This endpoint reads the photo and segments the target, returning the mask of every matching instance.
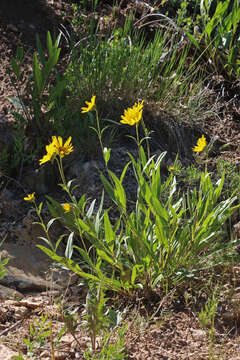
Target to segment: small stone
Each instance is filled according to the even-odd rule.
[[[40,358],[42,359],[43,358],[49,358],[49,352],[46,350],[44,351],[40,354]]]
[[[190,329],[192,333],[192,335],[194,339],[194,340],[198,341],[202,341],[206,339],[206,335],[205,331],[198,329]]]
[[[65,360],[69,354],[67,353],[55,353],[54,359],[57,360]]]
[[[7,27],[7,29],[13,32],[18,32],[18,30],[16,26],[12,24],[8,24]]]

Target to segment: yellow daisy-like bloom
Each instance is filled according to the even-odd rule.
[[[173,167],[172,165],[168,167],[168,169],[170,172],[174,171],[174,165]]]
[[[49,161],[55,160],[54,159],[56,155],[58,155],[62,158],[66,155],[67,155],[73,151],[73,146],[71,143],[71,135],[63,145],[63,141],[62,137],[59,136],[58,138],[55,136],[52,137],[52,142],[48,145],[46,146],[46,150],[47,154],[43,156],[43,158],[39,161],[41,165]]]
[[[43,156],[43,158],[39,160],[40,165],[41,165],[49,161],[53,160],[56,154],[55,146],[54,146],[53,142],[51,143],[50,144],[46,146],[46,150],[47,154]]]
[[[55,153],[59,155],[62,159],[65,155],[69,155],[72,151],[73,153],[73,146],[71,143],[71,135],[64,144],[63,146],[63,141],[62,137],[59,136],[58,138],[55,136],[52,137],[52,143],[49,145],[52,145],[54,147],[55,151]]]
[[[80,112],[85,113],[89,112],[94,108],[95,104],[95,100],[96,96],[94,96],[96,95],[92,96],[90,103],[89,101],[85,101],[85,102],[87,106],[88,107],[82,107],[81,109],[82,111]]]
[[[33,194],[29,194],[25,197],[24,198],[25,201],[34,201],[35,199],[35,192],[31,193]]]
[[[204,135],[202,135],[202,137],[198,139],[197,144],[194,148],[191,149],[195,152],[201,152],[206,148],[207,144],[206,139]]]
[[[62,206],[64,210],[65,214],[66,213],[70,212],[71,208],[71,205],[69,203],[66,203],[62,204]]]
[[[121,116],[122,120],[120,122],[124,124],[127,124],[132,126],[139,123],[138,122],[142,119],[143,104],[143,100],[142,102],[135,103],[133,107],[124,110],[124,115]]]

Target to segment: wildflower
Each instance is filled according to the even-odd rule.
[[[132,108],[125,109],[124,111],[124,115],[121,116],[122,120],[120,122],[124,124],[127,124],[132,126],[139,123],[138,122],[142,119],[143,104],[143,100],[142,102],[135,103]]]
[[[40,159],[40,165],[41,165],[49,161],[53,160],[56,155],[58,155],[62,158],[66,155],[73,151],[73,146],[71,143],[71,139],[73,138],[69,137],[63,146],[63,142],[62,137],[59,136],[58,138],[55,136],[52,137],[52,142],[48,145],[46,147],[47,154],[42,157],[44,158]]]
[[[73,152],[73,146],[71,143],[71,135],[64,144],[63,146],[63,141],[62,137],[59,136],[58,138],[55,136],[53,136],[51,145],[54,146],[54,150],[56,154],[60,156],[62,158],[66,155],[71,154],[69,153]]]
[[[66,213],[70,212],[71,208],[71,205],[69,203],[66,203],[62,204],[62,206],[64,210],[65,214]]]
[[[47,162],[52,160],[56,154],[56,152],[55,147],[53,143],[50,143],[50,144],[46,146],[46,150],[47,154],[43,156],[43,158],[39,160],[40,165],[41,165]]]
[[[25,201],[34,201],[35,199],[35,192],[31,193],[33,194],[29,194],[25,197],[24,198]]]
[[[86,101],[85,102],[87,106],[88,107],[82,107],[81,109],[82,111],[80,112],[85,113],[86,113],[90,111],[94,108],[95,104],[95,100],[96,96],[95,95],[93,96],[92,97],[90,102]]]
[[[206,148],[207,144],[206,139],[204,135],[202,135],[202,137],[198,139],[197,144],[194,148],[191,149],[195,152],[201,152]]]
[[[174,171],[174,166],[172,165],[168,167],[168,169],[170,172]]]

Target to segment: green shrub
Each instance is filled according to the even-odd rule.
[[[69,139],[61,147],[49,145],[47,150],[46,161],[56,159],[62,180],[62,188],[68,194],[70,202],[67,206],[59,204],[49,197],[48,207],[53,217],[46,226],[43,222],[41,216],[41,204],[37,206],[34,198],[35,207],[46,235],[43,239],[49,246],[37,245],[51,258],[89,281],[101,283],[104,288],[109,288],[119,292],[138,288],[145,289],[160,287],[167,291],[169,288],[189,279],[198,277],[200,272],[225,263],[233,256],[233,243],[224,241],[223,225],[226,221],[239,206],[235,204],[237,197],[230,197],[220,201],[225,177],[223,173],[220,179],[214,184],[211,180],[207,168],[201,174],[199,186],[189,190],[183,195],[177,185],[177,179],[173,171],[169,171],[169,176],[163,181],[160,172],[161,166],[165,153],[161,154],[156,160],[154,156],[146,155],[142,145],[145,140],[148,144],[149,137],[142,118],[143,101],[124,111],[122,123],[136,125],[136,141],[138,149],[138,160],[129,154],[130,160],[125,166],[119,179],[108,167],[108,163],[110,156],[110,149],[103,148],[102,139],[102,131],[99,126],[96,130],[98,134],[105,162],[108,178],[100,174],[104,187],[114,205],[118,210],[119,216],[116,220],[111,218],[111,208],[103,209],[103,198],[97,210],[95,210],[95,199],[88,207],[84,195],[78,200],[72,195],[71,186],[73,181],[67,182],[65,178],[62,166],[62,157],[73,149]],[[58,247],[64,236],[60,236],[55,246],[51,241],[48,231],[55,219],[60,219],[70,231],[64,257],[57,254]],[[132,166],[137,184],[136,201],[135,207],[130,206],[127,193],[123,184],[129,166]],[[208,147],[204,137],[204,142],[194,148],[194,151],[208,153]],[[143,126],[147,136],[140,140],[138,133],[139,123]],[[95,111],[98,120],[98,115],[94,97],[87,111]],[[80,244],[73,243],[75,237],[80,238]],[[72,258],[74,250],[81,258]],[[59,143],[63,144],[60,138]],[[31,200],[33,196],[26,200]]]

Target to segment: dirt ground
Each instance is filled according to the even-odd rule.
[[[126,318],[127,330],[125,337],[126,359],[139,360],[149,359],[174,360],[204,360],[209,359],[234,360],[240,360],[239,312],[225,309],[219,312],[219,325],[216,331],[212,348],[209,338],[209,331],[201,328],[198,320],[188,307],[184,306],[180,309],[168,308],[159,298],[154,306],[159,309],[154,317],[144,309],[141,317],[136,309]],[[16,95],[7,74],[10,62],[10,56],[15,55],[17,46],[22,45],[24,49],[29,51],[29,63],[25,77],[31,72],[32,53],[36,43],[35,34],[39,34],[42,41],[45,42],[47,30],[58,32],[59,25],[69,26],[73,13],[71,1],[49,0],[44,1],[20,0],[0,0],[0,132],[12,118],[10,111],[11,107],[7,97],[12,95]],[[63,322],[55,303],[60,294],[51,290],[39,293],[26,294],[23,300],[16,300],[4,299],[0,300],[0,360],[11,359],[13,354],[18,350],[24,353],[23,338],[28,335],[29,325],[33,319],[40,319],[41,314],[48,314],[49,319],[52,319],[54,332],[59,330]],[[201,126],[210,137],[217,137],[222,144],[229,144],[228,149],[221,153],[221,157],[240,162],[240,149],[239,145],[240,133],[240,83],[230,84],[220,78],[214,78],[210,83],[220,106],[220,118],[211,117]],[[77,342],[69,333],[63,336],[60,348],[55,355],[55,360],[66,359],[82,359],[83,355],[90,343],[86,332],[79,330],[76,334]],[[72,287],[66,291],[65,303],[79,308],[79,317],[81,317],[85,295]],[[39,350],[39,359],[50,359],[50,348],[46,346]],[[240,297],[238,298],[236,308],[240,309]]]

